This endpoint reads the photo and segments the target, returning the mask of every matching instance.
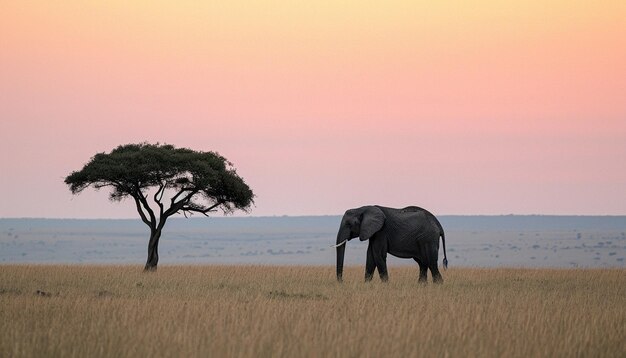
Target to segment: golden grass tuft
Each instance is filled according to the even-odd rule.
[[[450,269],[443,272],[445,282],[442,286],[417,284],[417,267],[390,268],[390,282],[384,285],[377,278],[369,284],[363,283],[363,267],[346,268],[343,285],[335,281],[333,267],[189,266],[162,266],[156,273],[145,273],[137,266],[0,266],[0,357],[58,356],[73,357],[121,356],[207,357],[282,357],[478,356],[482,357],[569,356],[623,357],[626,353],[626,269],[572,269]]]

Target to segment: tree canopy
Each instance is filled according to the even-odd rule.
[[[151,240],[156,235],[156,242],[168,217],[178,213],[186,215],[197,213],[206,215],[210,212],[220,209],[226,214],[239,210],[247,211],[253,205],[254,193],[237,173],[233,164],[217,153],[197,151],[165,144],[140,143],[121,145],[108,153],[97,153],[81,170],[73,172],[64,179],[73,194],[77,194],[91,186],[96,189],[111,188],[110,200],[119,201],[129,197],[133,199],[141,219],[151,229]]]

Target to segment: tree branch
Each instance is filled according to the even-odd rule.
[[[225,201],[221,200],[219,201],[215,204],[207,209],[205,210],[209,211],[225,203]]]
[[[147,201],[145,196],[140,192],[139,191],[137,196],[143,207],[148,213],[150,217],[150,225],[149,225],[151,229],[156,229],[156,218],[153,211],[150,207]]]
[[[164,192],[166,187],[166,183],[162,181],[157,192],[155,193],[154,200],[160,203],[163,197]],[[158,198],[157,200],[157,196],[159,196]]]
[[[99,189],[110,186],[113,187],[117,187],[118,185],[117,183],[103,182],[102,183],[98,182],[96,183],[90,184],[91,186],[92,184],[95,189]],[[85,186],[86,187],[89,185]]]
[[[168,217],[178,212],[184,206],[190,202],[191,198],[200,190],[196,189],[181,189],[181,191],[175,195],[172,199],[172,203],[169,208],[165,211],[164,215]],[[184,191],[191,191],[184,198],[179,201],[175,202],[175,199],[179,197]]]
[[[220,205],[224,204],[224,201],[220,201],[215,204],[207,208],[202,208],[204,209],[187,206],[183,206],[178,210],[182,211],[186,218],[186,212],[195,212],[200,213],[208,217],[208,213],[216,210],[212,210],[214,209]]]
[[[159,207],[159,216],[160,220],[162,220],[164,207],[161,201],[163,194],[165,190],[165,183],[161,182],[159,186],[159,188],[155,194],[154,193],[153,199],[157,204]]]
[[[139,213],[142,220],[147,226],[152,227],[151,223],[150,222],[143,211],[142,207],[138,198],[136,195],[132,195],[135,201],[137,210]]]
[[[176,199],[186,191],[194,190],[191,188],[183,188],[171,199],[171,204],[173,205],[176,203]]]

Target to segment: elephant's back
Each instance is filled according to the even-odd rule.
[[[419,222],[424,224],[423,230],[428,231],[427,229],[431,229],[439,235],[443,235],[443,229],[438,219],[429,211],[420,207],[416,206],[408,206],[399,210],[409,215],[411,214],[415,214],[413,218]]]
[[[391,230],[397,229],[404,232],[409,231],[422,234],[429,233],[436,234],[437,237],[443,233],[443,229],[438,220],[432,213],[427,210],[417,206],[408,206],[400,209],[378,206],[376,206],[382,210],[386,217],[386,225],[389,224]]]
[[[425,210],[419,210],[409,211],[402,209],[395,209],[395,211],[387,214],[385,225],[389,225],[388,229],[393,232],[407,234],[414,238],[433,235],[439,236],[439,229],[435,221],[436,219],[431,213]]]

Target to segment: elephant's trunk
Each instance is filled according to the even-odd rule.
[[[342,281],[343,267],[345,251],[346,244],[349,237],[349,233],[344,233],[345,230],[340,230],[337,236],[337,243],[336,247],[337,253],[337,262],[336,271],[337,279],[340,283]]]

